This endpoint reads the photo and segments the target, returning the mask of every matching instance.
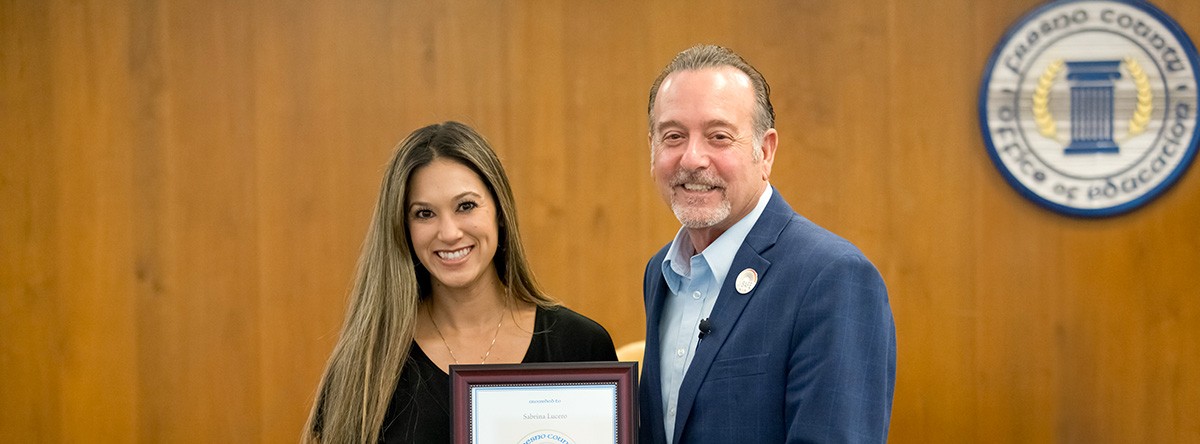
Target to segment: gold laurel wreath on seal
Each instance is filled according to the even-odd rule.
[[[1047,138],[1056,139],[1057,133],[1056,123],[1053,116],[1049,110],[1049,101],[1050,91],[1056,78],[1064,66],[1064,61],[1060,59],[1049,64],[1040,76],[1032,97],[1032,110],[1039,132]]]
[[[1130,75],[1134,83],[1137,94],[1137,102],[1135,110],[1129,122],[1129,131],[1126,138],[1135,136],[1145,131],[1147,123],[1150,121],[1151,113],[1153,109],[1153,97],[1148,77],[1142,68],[1134,58],[1130,57],[1124,57],[1124,64]]]
[[[1056,79],[1065,65],[1064,60],[1060,59],[1049,64],[1040,76],[1032,97],[1032,112],[1040,134],[1048,138],[1057,140],[1057,126],[1053,116],[1049,109],[1050,93]],[[1153,95],[1148,76],[1138,62],[1133,57],[1125,57],[1122,62],[1135,86],[1137,97],[1137,103],[1133,114],[1130,119],[1128,132],[1123,140],[1140,134],[1144,132],[1150,120],[1154,105]]]

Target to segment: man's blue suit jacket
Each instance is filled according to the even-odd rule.
[[[711,332],[700,341],[680,388],[673,443],[886,442],[895,380],[895,329],[886,289],[879,272],[854,245],[798,215],[776,191],[736,255],[710,316]],[[644,284],[647,336],[640,390],[640,443],[645,444],[665,443],[661,386],[659,318],[670,292],[660,270],[669,244],[648,261]],[[736,292],[734,282],[743,269],[755,269],[760,279],[748,295]]]

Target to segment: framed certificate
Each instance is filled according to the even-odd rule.
[[[490,364],[484,365],[450,365],[452,408],[451,417],[453,440],[455,444],[619,444],[636,443],[637,407],[637,362],[575,362],[569,363]]]

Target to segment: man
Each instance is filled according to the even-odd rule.
[[[651,173],[662,196],[683,225],[674,240],[649,261],[643,282],[648,331],[640,398],[640,443],[651,444],[762,442],[885,442],[888,429],[895,376],[895,329],[882,276],[855,246],[798,215],[768,182],[778,142],[768,86],[759,72],[730,50],[715,46],[697,46],[680,53],[652,84],[649,106]]]

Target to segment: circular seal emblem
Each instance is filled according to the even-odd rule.
[[[1077,216],[1110,216],[1137,209],[1165,191],[1182,175],[1196,155],[1200,111],[1197,106],[1197,50],[1177,22],[1147,2],[1135,0],[1059,0],[1038,7],[1010,28],[991,54],[980,89],[980,123],[988,153],[1007,181],[1027,198],[1057,212]]]
[[[531,433],[519,441],[520,444],[573,444],[576,442],[560,432],[548,430],[543,430]]]

